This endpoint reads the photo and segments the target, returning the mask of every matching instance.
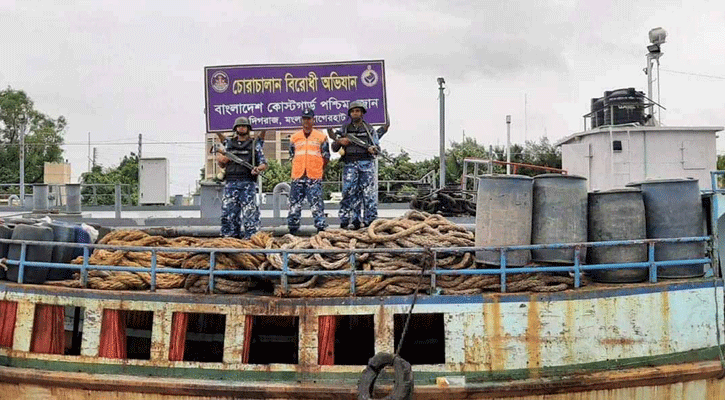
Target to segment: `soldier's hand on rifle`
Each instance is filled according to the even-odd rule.
[[[258,175],[260,171],[258,167],[254,167],[251,171],[251,174],[254,175]]]
[[[368,152],[374,155],[377,154],[377,150],[376,146],[371,146],[369,147],[368,148]]]
[[[351,144],[350,140],[347,138],[344,137],[336,140],[338,144],[339,144],[342,146],[347,146]]]
[[[224,155],[220,154],[222,153],[217,153],[216,159],[218,164],[221,168],[225,168],[226,166],[229,162],[230,161],[229,158]]]

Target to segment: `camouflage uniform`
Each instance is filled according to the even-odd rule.
[[[343,187],[342,192],[343,199],[340,203],[339,216],[341,226],[346,226],[351,223],[355,226],[360,226],[361,221],[364,226],[370,225],[377,217],[377,200],[375,166],[375,156],[369,153],[366,148],[353,144],[346,146],[345,153],[341,159],[344,163],[342,178]],[[371,145],[379,145],[379,140],[387,131],[387,127],[381,127],[376,130],[364,121],[356,127],[351,123],[343,125],[337,136],[354,135]],[[341,146],[333,141],[332,151],[338,151]]]
[[[233,169],[227,166],[227,178],[222,201],[221,234],[226,237],[233,237],[247,239],[257,232],[260,227],[260,212],[256,200],[257,187],[256,176],[250,174],[248,169],[235,164]],[[254,158],[251,163],[256,166],[266,163],[260,141],[252,141],[255,149]],[[234,137],[226,140],[224,144],[229,152],[234,147]],[[238,171],[238,174],[230,174],[230,170]],[[243,145],[248,142],[236,142]]]
[[[260,227],[260,211],[256,203],[257,183],[253,181],[244,181],[237,180],[226,182],[222,201],[221,234],[226,237],[232,237],[245,239],[250,237],[258,231]]]
[[[325,219],[322,184],[322,179],[311,179],[306,176],[302,176],[301,178],[292,180],[290,187],[290,196],[289,194],[290,207],[287,219],[288,228],[292,233],[300,228],[300,218],[304,199],[307,198],[314,220],[315,227],[319,230],[324,230],[327,225]],[[325,142],[320,146],[322,156],[325,160],[329,160],[330,156],[329,143]],[[290,159],[294,159],[295,149],[292,142],[289,149]]]
[[[358,221],[362,221],[364,225],[368,225],[377,218],[377,199],[375,187],[375,173],[374,160],[361,160],[354,162],[348,162],[344,164],[342,179],[342,200],[340,204],[339,216],[341,224],[346,224],[351,221],[355,225],[359,225]],[[363,214],[361,217],[361,208],[362,207]]]
[[[322,180],[318,179],[312,179],[305,177],[291,181],[289,198],[290,206],[287,222],[290,231],[295,231],[299,229],[300,225],[300,219],[304,198],[310,205],[310,209],[314,218],[314,225],[318,230],[322,230],[326,228],[324,209],[322,185]]]

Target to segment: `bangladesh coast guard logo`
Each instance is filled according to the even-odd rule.
[[[222,93],[228,89],[229,85],[229,78],[227,74],[223,71],[217,71],[212,75],[211,80],[212,87],[217,93]]]
[[[366,70],[361,74],[361,80],[364,85],[368,87],[372,87],[376,85],[378,81],[378,74],[371,67],[371,65],[368,65]]]

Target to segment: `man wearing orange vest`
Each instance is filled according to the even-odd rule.
[[[287,220],[289,232],[294,235],[299,229],[303,199],[307,198],[314,220],[314,224],[318,232],[326,229],[322,187],[322,179],[325,166],[330,158],[329,144],[327,140],[327,135],[313,128],[314,124],[314,111],[307,109],[301,114],[302,124],[302,129],[293,134],[290,138],[290,145],[289,150],[292,161],[292,179],[290,193],[290,208]]]

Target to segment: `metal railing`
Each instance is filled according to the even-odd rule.
[[[6,264],[18,266],[18,283],[24,283],[25,267],[58,268],[79,270],[83,287],[87,287],[89,270],[141,272],[150,274],[150,290],[155,292],[157,273],[205,275],[209,276],[209,290],[213,292],[215,283],[214,278],[219,276],[267,277],[280,279],[283,294],[289,291],[288,277],[311,276],[342,276],[349,277],[351,284],[350,294],[354,296],[356,292],[356,277],[361,276],[417,276],[421,274],[430,277],[430,294],[440,295],[435,278],[444,275],[456,276],[465,275],[499,275],[502,294],[506,292],[507,275],[543,272],[570,272],[573,276],[575,289],[580,287],[583,272],[592,270],[630,268],[649,268],[649,282],[657,283],[657,267],[663,267],[711,264],[716,256],[713,252],[713,246],[709,246],[710,256],[705,258],[659,261],[655,261],[655,245],[670,243],[711,242],[710,236],[663,239],[651,239],[536,245],[493,247],[445,247],[390,249],[254,249],[187,248],[119,246],[57,242],[27,241],[0,239],[0,243],[21,245],[20,260],[6,260]],[[356,261],[361,253],[412,254],[428,254],[432,256],[431,269],[398,271],[368,271],[359,269]],[[586,248],[618,246],[624,245],[648,245],[648,260],[643,262],[602,264],[581,264],[580,259],[581,251]],[[282,270],[270,271],[246,270],[216,270],[216,256],[221,253],[280,254],[283,262]],[[509,268],[507,264],[509,252],[519,250],[556,249],[567,249],[574,248],[573,265],[531,266]],[[436,263],[440,255],[460,254],[483,250],[500,252],[500,267],[477,269],[438,269]],[[350,269],[332,270],[298,271],[289,269],[289,254],[348,254]],[[90,252],[94,249],[105,249],[151,253],[150,267],[132,267],[89,264]],[[31,261],[26,260],[28,247],[35,245],[83,248],[83,261],[80,265],[72,264]],[[177,252],[208,253],[210,257],[209,270],[158,267],[158,252]]]
[[[518,172],[518,168],[526,168],[540,171],[567,174],[566,170],[550,167],[521,163],[494,160],[492,155],[489,159],[473,158],[465,158],[463,162],[463,170],[461,180],[461,190],[467,190],[470,186],[474,192],[478,190],[478,178],[484,174],[493,174],[493,165],[512,166],[512,173],[515,174]],[[472,174],[468,172],[472,166]],[[471,186],[468,184],[470,179],[472,182]]]
[[[133,189],[134,185],[128,184],[81,184],[81,200],[83,205],[94,206],[104,204],[110,206],[115,205],[120,198],[120,205],[134,205]],[[48,193],[49,197],[48,206],[51,208],[61,207],[66,204],[66,197],[65,184],[43,184],[48,186]],[[0,202],[5,200],[9,206],[22,206],[19,201],[19,184],[0,184]],[[33,189],[34,184],[25,184],[25,201],[27,204],[34,194]]]

